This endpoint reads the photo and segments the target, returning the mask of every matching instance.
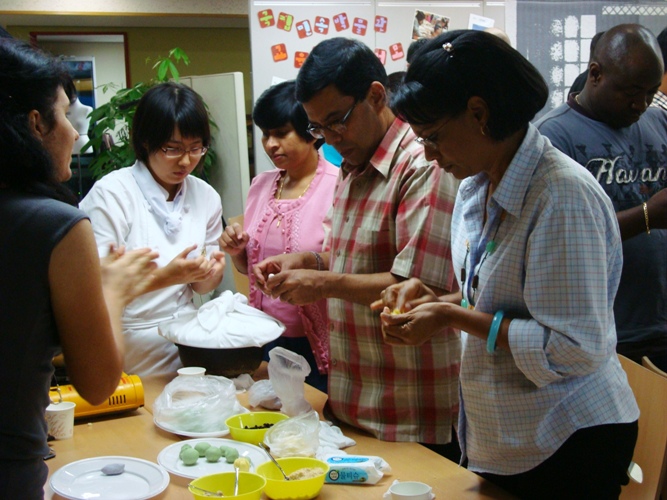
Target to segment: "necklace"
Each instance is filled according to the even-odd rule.
[[[466,282],[467,274],[467,270],[466,270],[469,254],[470,256],[470,244],[468,240],[466,240],[466,254],[465,254],[463,266],[460,271],[460,275],[462,286],[462,292],[463,296],[461,302],[461,306],[471,310],[475,308],[475,298],[479,283],[479,275],[484,263],[489,255],[493,254],[497,248],[497,242],[495,241],[499,228],[505,217],[504,209],[500,215],[498,224],[495,229],[492,239],[485,244],[485,252],[482,257],[476,272],[473,276],[471,282],[472,295],[468,297],[466,292],[467,286]],[[470,270],[474,271],[474,267]]]
[[[276,197],[276,199],[280,200],[282,195],[285,177],[285,175],[280,176],[278,191]],[[301,194],[297,197],[297,199],[302,197],[308,190],[314,178],[314,175],[310,180],[308,184]]]
[[[284,182],[286,176],[285,174],[280,177],[278,189],[276,196],[276,200],[281,200],[282,192],[283,192]],[[298,199],[300,198],[307,192],[311,185],[315,176],[315,175],[312,176],[308,184],[303,191],[297,198]],[[281,221],[282,223],[283,214],[279,212],[278,217],[278,221],[276,227],[280,227]]]

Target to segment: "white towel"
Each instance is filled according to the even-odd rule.
[[[223,348],[260,347],[278,338],[285,331],[285,325],[278,320],[259,310],[248,305],[246,297],[239,293],[234,294],[230,291],[225,291],[219,297],[204,304],[196,311],[183,314],[177,318],[160,323],[158,327],[159,334],[172,342],[193,347],[216,348]]]

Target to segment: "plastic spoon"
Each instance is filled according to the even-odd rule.
[[[238,466],[235,466],[235,475],[234,492],[234,496],[237,496],[238,494],[239,478],[239,472],[240,470]]]
[[[259,443],[259,445],[267,454],[280,471],[284,477],[286,481],[289,481],[290,479],[276,460],[271,454],[268,447],[262,442]]]
[[[205,496],[216,497],[220,498],[225,496],[220,492],[215,492],[201,488],[190,483],[188,486],[191,488],[196,490],[204,494]]]

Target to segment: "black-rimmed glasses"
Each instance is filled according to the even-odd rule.
[[[350,108],[340,120],[337,120],[327,125],[317,125],[309,124],[307,130],[315,139],[323,139],[325,130],[329,130],[339,135],[343,134],[347,131],[347,127],[346,123],[350,117],[353,110],[360,101],[355,101],[351,108]]]
[[[166,148],[159,148],[162,150],[166,157],[171,159],[180,158],[187,153],[189,154],[190,158],[196,159],[201,157],[207,152],[208,148],[206,147],[196,147],[189,150],[185,150],[181,148],[172,148],[168,147]]]

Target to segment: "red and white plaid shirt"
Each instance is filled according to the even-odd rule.
[[[408,124],[396,119],[367,166],[348,171],[343,163],[330,215],[332,219],[331,233],[325,245],[330,251],[330,270],[337,273],[360,274],[389,272],[405,278],[418,277],[428,285],[448,290],[458,289],[451,262],[450,239],[451,216],[459,182],[424,159],[423,147],[414,141],[415,136]],[[387,441],[413,441],[444,444],[448,442],[458,409],[458,376],[460,356],[460,338],[458,330],[447,329],[423,346],[392,346],[383,342],[379,314],[368,307],[341,299],[329,299],[330,345],[329,400],[334,414],[343,421]]]

